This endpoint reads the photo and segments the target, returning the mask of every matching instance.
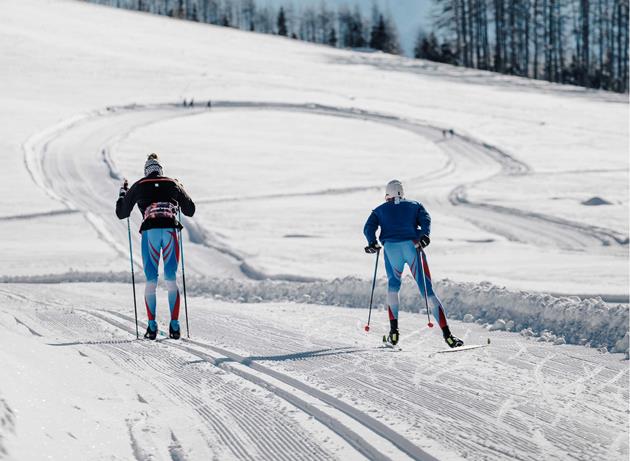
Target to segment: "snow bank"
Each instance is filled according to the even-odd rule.
[[[599,298],[581,299],[577,297],[557,297],[546,294],[509,290],[487,283],[458,283],[448,280],[438,282],[436,289],[445,305],[450,318],[486,324],[493,330],[521,331],[528,328],[534,335],[554,343],[587,344],[616,352],[628,352],[628,305],[611,306]],[[197,279],[190,283],[189,292],[199,295],[211,295],[218,298],[240,302],[290,301],[363,308],[369,305],[370,281],[349,277],[330,281],[309,283],[292,283],[268,281],[244,283],[227,280],[207,280]],[[424,307],[414,283],[410,278],[403,286],[401,293],[401,310],[416,311]],[[382,302],[385,298],[386,282],[382,280],[377,283],[375,298],[377,307],[384,307]]]
[[[51,283],[83,283],[96,282],[127,283],[131,281],[131,276],[129,272],[100,272],[96,271],[92,272],[88,271],[83,272],[71,270],[65,273],[32,275],[0,276],[0,283],[40,283],[44,284]],[[141,270],[137,270],[135,275],[136,277],[136,282],[144,282],[144,278],[141,274]]]
[[[601,348],[614,352],[629,353],[629,305],[611,305],[598,298],[581,299],[576,296],[565,297],[533,292],[513,291],[486,282],[478,283],[463,283],[443,280],[436,283],[436,290],[445,305],[449,318],[488,325],[489,330],[513,331],[557,344],[575,344]],[[358,308],[368,307],[371,285],[370,281],[349,277],[327,281],[299,282],[269,280],[257,281],[241,281],[193,276],[188,276],[187,281],[187,292],[192,295],[211,297],[227,301],[252,303],[263,302],[298,302]],[[130,282],[129,272],[72,272],[64,274],[0,277],[0,283]],[[403,284],[401,292],[401,310],[415,312],[424,311],[424,304],[411,278]],[[377,282],[374,307],[383,309],[386,292],[386,279],[382,279]],[[144,280],[141,273],[136,272],[136,281],[141,284]]]
[[[511,291],[486,282],[478,284],[443,281],[440,285],[440,292],[447,307],[450,317],[461,319],[467,314],[472,315],[477,322],[492,322],[492,329],[505,329],[515,331],[521,331],[528,329],[554,343],[589,344],[594,347],[604,347],[615,352],[628,352],[628,345],[622,342],[628,331],[628,305],[611,306],[599,298],[581,299],[575,296],[565,297],[558,297],[546,294],[521,291]]]

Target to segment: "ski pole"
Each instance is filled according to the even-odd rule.
[[[182,276],[183,286],[184,300],[185,310],[186,328],[187,338],[190,338],[189,331],[188,313],[187,304],[186,284],[185,273],[184,250],[183,242],[182,233],[181,229],[179,229],[180,242],[182,262]],[[181,225],[181,209],[179,209],[179,221]]]
[[[379,250],[378,248],[377,253],[376,261],[375,265],[372,285],[370,301],[369,306],[369,310],[368,319],[367,323],[364,328],[366,332],[369,332],[370,328],[371,311],[372,309],[373,299],[375,287],[376,278],[377,274],[378,264],[380,252],[380,248]]]
[[[433,329],[433,324],[431,321],[429,313],[428,298],[427,290],[426,277],[424,267],[424,259],[423,257],[424,253],[421,247],[420,249],[419,247],[418,252],[420,263],[422,274],[424,289],[424,296],[425,300],[426,310],[428,321],[428,327]]]
[[[131,272],[132,278],[133,296],[134,306],[134,311],[136,330],[136,338],[139,339],[138,323],[137,308],[136,298],[135,283],[135,275],[134,270],[133,255],[131,235],[130,226],[130,221],[127,217],[128,231],[129,246],[130,256]]]

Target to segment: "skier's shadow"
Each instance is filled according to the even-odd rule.
[[[77,341],[61,343],[47,343],[48,346],[65,346],[88,345],[106,345],[127,344],[137,342],[142,340],[133,338],[135,339],[121,340],[105,340],[93,341],[89,340],[83,341]]]
[[[260,355],[245,357],[241,360],[237,360],[229,357],[221,357],[211,361],[215,366],[219,366],[225,363],[239,363],[248,366],[253,362],[276,361],[274,362],[299,360],[352,354],[365,351],[364,350],[350,347],[339,347],[337,348],[329,348],[314,350],[275,355]],[[207,362],[209,360],[202,359],[188,362],[185,364],[191,364]]]

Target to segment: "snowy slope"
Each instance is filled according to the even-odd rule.
[[[375,54],[353,53],[282,39],[69,1],[24,0],[5,4],[0,19],[0,131],[0,149],[4,174],[0,192],[0,233],[3,264],[0,276],[0,459],[40,459],[43,452],[55,459],[494,459],[627,459],[628,362],[620,352],[628,352],[628,307],[593,299],[548,296],[538,291],[621,299],[628,296],[628,98]],[[121,178],[138,179],[147,152],[159,151],[167,174],[180,178],[198,204],[198,214],[185,221],[186,268],[189,279],[192,341],[135,342],[126,225],[114,216],[113,205]],[[362,225],[370,210],[382,200],[384,184],[394,176],[406,182],[408,195],[425,203],[434,218],[432,241],[428,253],[437,288],[453,318],[453,330],[469,343],[493,340],[488,348],[455,354],[431,355],[444,346],[438,334],[423,328],[420,299],[408,280],[403,287],[403,353],[376,350],[386,315],[379,310],[373,317],[375,334],[362,333],[373,259],[363,254]],[[384,302],[384,278],[380,275],[376,293],[377,308]],[[161,326],[166,323],[163,291],[157,304]],[[596,195],[611,203],[599,206],[581,205]],[[181,101],[193,98],[196,106],[183,108]],[[132,216],[131,227],[137,230],[140,216]],[[137,264],[139,238],[133,231]]]
[[[276,38],[70,2],[54,2],[41,9],[38,2],[28,0],[9,7],[2,26],[6,65],[1,69],[6,110],[0,115],[6,134],[1,141],[9,177],[0,187],[17,198],[0,211],[6,224],[6,239],[13,248],[3,274],[27,273],[32,260],[49,271],[65,272],[69,263],[39,247],[25,248],[16,236],[33,213],[41,213],[51,228],[72,228],[72,241],[89,242],[76,257],[75,269],[110,270],[123,256],[94,227],[94,219],[80,226],[87,213],[49,215],[65,207],[53,197],[61,192],[41,174],[36,179],[47,193],[32,187],[32,178],[24,168],[24,155],[31,172],[47,147],[61,149],[64,155],[79,155],[89,147],[96,157],[104,145],[115,144],[108,154],[124,175],[136,180],[146,151],[161,151],[168,172],[191,184],[192,197],[209,198],[230,186],[234,175],[241,197],[275,195],[269,199],[239,204],[238,219],[213,202],[202,207],[198,221],[209,232],[225,230],[221,245],[248,257],[257,271],[282,275],[286,266],[308,272],[305,276],[327,277],[352,274],[365,277],[365,259],[360,250],[360,227],[370,209],[381,201],[383,184],[393,176],[408,182],[409,195],[426,203],[435,220],[432,266],[437,277],[492,282],[514,288],[597,295],[627,295],[628,289],[627,244],[605,245],[613,234],[623,243],[627,237],[628,205],[623,186],[628,183],[627,104],[623,97],[378,55],[362,55]],[[239,131],[246,122],[257,134],[265,129],[266,110],[241,121],[242,109],[221,115],[216,111],[179,121],[168,113],[156,116],[160,123],[154,126],[140,114],[131,122],[102,109],[138,103],[175,103],[193,97],[200,103],[209,100],[305,104],[316,103],[344,110],[360,109],[376,116],[389,115],[417,125],[455,128],[456,132],[495,146],[516,160],[520,167],[511,171],[481,148],[472,152],[464,137],[442,142],[439,132],[412,137],[396,130],[368,148],[360,141],[374,126],[346,122],[346,137],[342,131],[314,153],[305,131],[316,124],[322,130],[339,121],[326,116],[292,117],[283,130],[285,138],[242,137]],[[260,186],[260,169],[238,168],[244,164],[227,163],[223,173],[208,154],[237,150],[256,158],[274,151],[274,160],[286,165],[289,156],[335,156],[335,167],[313,185],[299,179],[313,169],[306,162],[289,184],[268,174],[286,175],[270,161],[264,170],[265,188]],[[248,215],[261,228],[280,219],[286,204],[283,195],[296,202],[291,208],[308,209],[294,195],[339,189],[345,189],[314,206],[323,208],[317,233],[307,220],[308,229],[261,234],[262,238],[274,237],[273,248],[238,234],[249,229]],[[605,241],[586,242],[572,230],[594,225]],[[282,237],[291,234],[315,235],[326,241],[321,245]],[[98,194],[104,203],[117,192],[113,177]],[[612,204],[590,208],[579,203],[599,195]],[[430,183],[425,177],[440,171],[450,159],[447,178]],[[54,230],[47,241],[61,248],[69,241]],[[91,189],[103,176],[94,162],[94,177],[83,174]],[[72,210],[76,193],[73,180],[64,201]],[[190,177],[190,168],[208,171],[200,184]],[[462,200],[503,207],[496,209],[462,206]],[[110,212],[101,208],[92,217],[111,222]],[[184,145],[192,167],[176,160]],[[326,260],[347,260],[338,270]],[[321,264],[311,267],[314,246]],[[383,165],[403,156],[408,160],[401,164]],[[107,25],[115,23],[120,30],[114,35]],[[530,217],[534,213],[544,215],[545,222]],[[94,15],[104,27],[93,27]],[[549,217],[563,220],[549,226]],[[382,175],[372,181],[371,171]],[[549,269],[541,273],[541,260]]]

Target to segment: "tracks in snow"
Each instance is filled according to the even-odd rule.
[[[234,101],[213,101],[212,108],[184,108],[175,104],[135,105],[114,107],[81,116],[55,126],[29,139],[24,145],[25,164],[34,181],[52,197],[64,204],[68,212],[81,211],[101,238],[122,256],[127,257],[125,226],[113,214],[112,194],[121,178],[111,154],[117,144],[136,129],[161,121],[178,117],[193,116],[212,110],[277,110],[365,120],[397,127],[427,138],[441,148],[450,159],[442,169],[408,179],[411,184],[422,184],[433,207],[440,207],[486,230],[511,240],[576,250],[616,247],[627,244],[627,237],[610,230],[553,217],[495,205],[471,202],[467,197],[467,189],[498,176],[528,175],[529,167],[501,150],[467,136],[458,135],[444,139],[441,128],[417,121],[371,111],[314,104]],[[210,276],[295,281],[310,281],[315,280],[290,274],[267,274],[252,266],[241,252],[220,243],[220,239],[196,220],[185,218],[185,225],[192,242],[197,244],[187,252],[190,271]],[[368,184],[360,187],[305,192],[309,196],[352,193],[379,188],[383,185]],[[283,194],[271,194],[247,199],[282,199]],[[139,225],[139,216],[133,215],[134,227]],[[202,199],[200,203],[211,203],[217,199]]]
[[[363,456],[373,460],[388,460],[393,454],[395,459],[401,459],[401,453],[415,460],[437,461],[436,459],[384,424],[344,402],[328,394],[291,377],[261,365],[247,358],[223,348],[184,338],[181,343],[167,342],[169,346],[189,353],[204,361],[231,372],[238,376],[266,389],[312,417],[341,437]],[[134,330],[130,325],[91,311],[82,311],[134,335]],[[381,438],[379,445],[391,445],[385,454],[372,444],[375,438]],[[111,311],[107,313],[127,322],[134,322],[133,318]],[[346,422],[349,417],[361,426],[359,434],[352,427],[358,425]]]
[[[93,293],[91,287],[36,287],[16,285],[2,295],[10,298],[9,311],[45,338],[35,338],[21,325],[22,334],[39,342],[55,337],[101,365],[115,363],[115,372],[140,378],[147,386],[140,388],[138,400],[160,408],[168,402],[190,421],[187,426],[208,437],[208,445],[222,447],[219,458],[266,459],[276,450],[294,450],[296,459],[317,459],[307,453],[308,442],[320,445],[319,458],[349,459],[347,455],[369,456],[360,438],[374,448],[374,459],[408,457],[386,433],[379,435],[366,425],[363,415],[371,415],[410,443],[422,447],[436,447],[435,453],[458,453],[476,461],[511,459],[530,461],[571,458],[585,461],[622,458],[628,444],[617,438],[626,423],[628,369],[623,363],[590,349],[553,347],[504,332],[495,334],[492,347],[467,356],[428,358],[428,353],[438,347],[438,338],[427,331],[412,331],[417,316],[406,318],[405,351],[395,354],[374,350],[374,342],[350,326],[357,313],[348,310],[311,306],[210,304],[198,298],[194,309],[195,341],[137,341],[128,337],[134,333],[133,318],[116,310],[104,310],[102,306],[121,305],[128,291],[122,286],[125,296]],[[150,439],[142,436],[147,421],[131,418],[132,429],[139,451],[151,453]],[[158,415],[170,445],[170,428],[180,441],[183,435],[174,424]],[[320,442],[331,437],[347,448],[343,454]],[[338,402],[355,410],[354,418]],[[312,416],[310,427],[303,424],[318,410],[324,413]],[[84,309],[73,308],[80,298]],[[463,338],[472,341],[472,335],[466,332]],[[286,439],[302,441],[292,445]],[[467,328],[456,323],[453,328]]]
[[[272,370],[231,351],[199,341],[184,340],[180,342],[159,340],[155,342],[115,339],[95,340],[70,340],[49,345],[94,348],[108,357],[120,368],[156,388],[168,399],[174,399],[177,405],[185,405],[196,412],[201,422],[216,439],[208,441],[209,445],[217,444],[230,452],[221,456],[237,459],[311,460],[340,459],[323,444],[319,443],[290,417],[291,411],[269,404],[260,393],[252,393],[240,384],[230,385],[224,374],[209,371],[203,364],[210,364],[242,379],[284,401],[335,434],[363,458],[376,460],[405,459],[436,461],[433,457],[384,424],[335,397],[282,373]],[[135,331],[133,318],[114,311],[103,313],[85,309],[68,310],[65,303],[51,298],[49,302],[34,311],[34,318],[26,323],[16,317],[16,322],[31,331],[29,324],[34,320],[44,326],[45,330],[60,332],[67,338],[84,336],[97,331],[99,336],[109,333],[118,337],[121,331],[133,336]],[[156,452],[143,435],[146,430],[144,416],[136,416],[127,420],[132,450],[137,459],[146,459],[145,454]],[[3,293],[22,303],[39,303],[36,299],[27,294]],[[146,404],[145,397],[139,395],[137,399]],[[318,356],[326,351],[314,351]]]

